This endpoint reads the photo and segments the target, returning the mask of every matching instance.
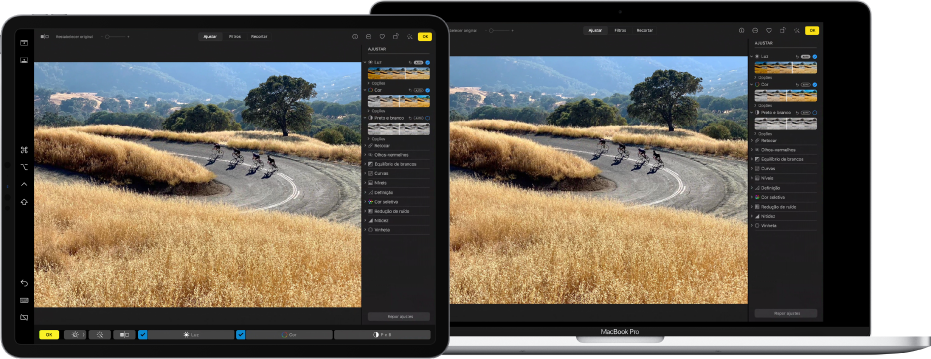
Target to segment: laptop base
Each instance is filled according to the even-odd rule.
[[[931,338],[927,337],[766,337],[576,337],[563,336],[541,337],[511,337],[507,336],[485,337],[473,337],[453,336],[444,354],[881,354],[909,352],[931,346]]]

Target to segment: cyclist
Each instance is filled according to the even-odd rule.
[[[644,160],[648,160],[645,149],[641,147],[638,148],[639,157]]]
[[[598,146],[600,150],[606,150],[607,146],[606,145],[606,141],[603,137],[602,139],[599,139],[599,141]]]
[[[660,154],[653,150],[653,158],[658,162],[662,162]]]
[[[272,168],[276,170],[278,169],[276,165],[275,161],[273,158],[272,159],[268,153],[267,155],[267,159],[268,163]]]
[[[259,154],[255,152],[253,152],[252,155],[253,161],[256,166],[260,166],[263,165],[261,158]]]
[[[213,147],[214,152],[216,155],[220,155],[221,151],[221,147],[219,143],[215,143]]]
[[[232,148],[232,154],[234,159],[238,161],[236,162],[242,162],[243,160],[243,158],[240,150],[236,148]]]
[[[625,153],[626,151],[626,146],[622,143],[618,143],[618,153]]]

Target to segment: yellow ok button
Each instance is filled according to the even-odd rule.
[[[819,26],[806,26],[805,29],[805,34],[808,35],[819,35],[819,30],[820,32]]]
[[[40,330],[39,335],[39,339],[42,340],[58,340],[59,338],[59,331],[57,330]]]
[[[418,33],[418,41],[432,41],[432,33],[428,32],[422,32]]]

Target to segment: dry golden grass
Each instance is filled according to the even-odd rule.
[[[72,93],[57,93],[50,95],[49,102],[50,102],[56,105],[61,105],[61,102],[74,98],[84,98],[95,102],[94,108],[99,109],[99,105],[104,101],[103,97],[97,95],[96,93],[82,92],[78,93],[74,92]]]
[[[717,140],[697,132],[684,129],[677,129],[671,133],[666,127],[654,126],[600,126],[584,128],[570,127],[563,127],[548,125],[537,125],[505,120],[473,120],[455,122],[455,124],[480,129],[499,131],[539,133],[570,137],[604,138],[621,143],[668,148],[692,153],[734,157],[742,159],[747,159],[748,145],[746,140]]]
[[[220,131],[199,133],[179,132],[160,130],[150,130],[133,127],[113,125],[95,125],[71,128],[80,131],[109,136],[137,138],[149,138],[159,140],[200,143],[218,143],[242,149],[270,151],[314,159],[320,159],[334,161],[343,161],[359,165],[361,158],[361,147],[357,145],[331,145],[308,136],[297,134],[292,134],[283,137],[279,132],[263,131]]]
[[[480,101],[484,101],[488,93],[487,91],[483,91],[478,87],[450,87],[450,95],[457,93],[462,92],[473,94],[479,96]],[[514,96],[512,93],[512,97]]]
[[[68,185],[37,181],[35,185],[34,252],[35,303],[36,307],[359,307],[361,303],[361,238],[358,228],[314,218],[277,212],[244,213],[232,206],[175,198],[161,198],[81,183]]]
[[[91,175],[108,181],[121,182],[138,178],[151,183],[166,183],[170,185],[176,185],[180,183],[205,183],[215,178],[215,174],[190,160],[175,156],[167,152],[154,149],[147,146],[115,138],[111,138],[72,130],[68,128],[35,128],[34,133],[34,146],[33,153],[36,163],[49,165]]]
[[[453,125],[450,130],[450,161],[452,165],[470,169],[489,175],[499,177],[506,177],[517,174],[529,175],[534,178],[549,178],[558,181],[568,178],[579,179],[589,179],[598,175],[601,170],[581,158],[529,140],[494,132]]]
[[[631,207],[612,201],[565,194],[552,194],[519,189],[491,182],[455,178],[451,183],[451,303],[462,304],[558,304],[581,303],[601,304],[684,303],[748,303],[747,224],[702,214],[660,207]]]

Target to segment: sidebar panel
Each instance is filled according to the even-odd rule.
[[[433,35],[424,38],[422,32],[391,33],[366,35],[361,49],[362,93],[362,156],[361,160],[363,277],[363,324],[391,324],[420,325],[435,323],[436,209],[436,132],[433,124],[436,118],[436,104],[430,100],[436,83]],[[407,317],[395,315],[404,313],[421,313]],[[431,303],[429,308],[424,308],[424,303]]]
[[[759,32],[753,30],[749,45],[749,151],[748,158],[749,206],[748,217],[751,256],[750,321],[824,321],[823,304],[823,151],[825,71],[822,38],[817,32],[809,33],[808,28],[820,28],[821,24],[770,25],[762,24]]]
[[[4,185],[13,187],[13,222],[26,225],[17,225],[14,244],[15,262],[17,276],[15,284],[17,325],[27,326],[31,330],[16,330],[16,341],[21,344],[32,344],[35,339],[32,335],[34,289],[34,259],[32,250],[24,250],[16,247],[23,246],[32,247],[34,229],[32,225],[34,216],[33,167],[33,138],[32,127],[29,121],[33,116],[34,99],[28,96],[16,96],[14,108],[16,119],[7,119],[12,122],[16,138],[13,168],[13,183],[5,183]],[[34,49],[38,40],[30,28],[16,31],[16,45],[14,53],[17,60],[15,74],[16,93],[25,94],[32,91]]]

